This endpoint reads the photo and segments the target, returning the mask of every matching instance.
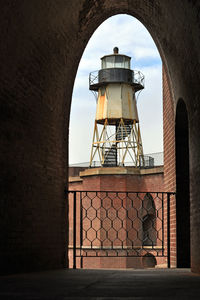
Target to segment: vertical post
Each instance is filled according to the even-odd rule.
[[[116,153],[115,158],[115,164],[117,167],[117,144],[118,144],[116,141],[115,146],[115,152],[116,150],[115,155]],[[115,138],[117,142],[117,132],[118,128],[119,124],[118,126],[116,122],[115,129]],[[111,146],[112,148],[112,145]]]
[[[165,248],[164,241],[165,241],[164,234],[164,195],[162,192],[162,254],[164,257],[164,246]],[[158,214],[158,211],[157,212]]]
[[[170,257],[170,193],[167,193],[167,249],[168,263],[168,267],[169,269],[171,264]]]
[[[74,198],[73,196],[73,269],[76,269],[76,191],[74,191],[73,194]]]
[[[66,242],[65,246],[64,261],[64,268],[69,268],[69,260],[68,255],[70,250],[69,247],[69,228],[71,224],[69,220],[69,193],[71,192],[69,192],[67,187],[65,186],[64,190],[65,206],[65,216],[67,224],[68,230],[67,232],[66,230]]]
[[[83,236],[83,226],[82,222],[83,224],[82,215],[82,192],[80,192],[80,267],[83,268],[83,263],[82,252]]]

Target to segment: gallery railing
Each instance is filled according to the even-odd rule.
[[[76,268],[76,259],[86,257],[142,257],[146,256],[161,257],[166,257],[167,261],[167,266],[170,267],[170,200],[174,193],[166,192],[125,192],[103,191],[68,191],[66,194],[69,206],[69,246],[71,246],[73,253],[73,268]]]

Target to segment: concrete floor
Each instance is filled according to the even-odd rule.
[[[160,299],[177,299],[181,300],[186,299],[200,299],[200,275],[191,274],[189,269],[170,269],[126,270],[71,270],[61,270],[44,272],[27,274],[23,274],[4,276],[0,277],[0,299],[12,300],[16,299],[25,300],[38,300],[42,299],[46,300],[69,299],[91,299],[135,299],[139,300]]]

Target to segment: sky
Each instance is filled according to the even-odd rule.
[[[89,89],[89,72],[101,69],[101,62],[100,58],[105,55],[112,54],[115,46],[119,47],[119,53],[127,55],[131,57],[131,69],[141,71],[145,77],[145,89],[141,91],[138,97],[136,92],[138,113],[143,145],[144,154],[159,152],[163,151],[163,137],[162,90],[162,69],[161,58],[154,42],[146,28],[136,19],[131,16],[123,14],[114,16],[108,19],[99,26],[90,39],[81,58],[74,85],[70,118],[69,137],[69,164],[89,162],[96,109],[96,101],[94,95]]]

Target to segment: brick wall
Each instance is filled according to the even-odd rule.
[[[175,167],[176,169],[175,162],[175,113],[174,102],[172,96],[169,80],[166,70],[163,64],[163,127],[164,149],[164,188],[166,192],[175,192],[176,188],[176,176],[175,171],[176,173]],[[171,264],[174,268],[176,265],[176,205],[175,198],[173,195],[171,198],[171,208],[170,212],[171,218],[171,224],[170,228],[171,232]]]

